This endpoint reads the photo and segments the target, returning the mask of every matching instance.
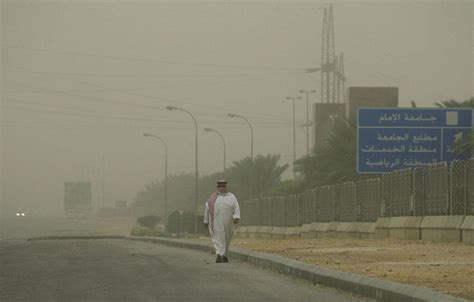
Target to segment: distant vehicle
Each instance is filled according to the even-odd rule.
[[[18,217],[26,217],[28,214],[29,213],[23,212],[17,212],[16,215]]]

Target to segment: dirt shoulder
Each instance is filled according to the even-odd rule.
[[[452,295],[469,299],[474,299],[474,247],[459,243],[436,244],[418,241],[386,240],[332,239],[287,239],[283,240],[255,239],[234,239],[231,245],[257,251],[275,254],[294,259],[304,262],[338,270],[361,274],[372,277],[388,279],[397,282],[423,287],[431,288],[437,291]]]

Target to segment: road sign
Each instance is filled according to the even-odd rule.
[[[92,207],[91,190],[91,182],[64,182],[64,206],[66,210],[75,209],[87,209]]]
[[[454,142],[461,139],[473,130],[474,110],[465,108],[451,109],[391,108],[383,109],[377,108],[360,108],[358,114],[357,155],[357,173],[378,173],[419,166],[445,161],[454,161]],[[469,153],[455,157],[459,159],[469,158]]]

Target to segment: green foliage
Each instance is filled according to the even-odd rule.
[[[272,196],[284,196],[289,195],[296,194],[300,193],[306,189],[305,184],[302,180],[297,179],[296,181],[292,180],[287,180],[283,181],[279,184],[273,188],[269,195]]]
[[[137,224],[143,227],[150,228],[148,229],[152,229],[161,221],[161,217],[154,215],[145,215],[147,216],[139,217],[137,220]]]
[[[470,152],[474,157],[474,133],[472,130],[469,135],[465,137],[461,140],[456,142],[455,147],[455,157],[461,154],[465,154]],[[474,108],[474,97],[472,97],[464,101],[448,100],[441,101],[436,103],[437,106],[443,108]]]
[[[280,184],[281,180],[281,176],[288,167],[288,164],[280,166],[278,163],[280,159],[280,155],[275,155],[269,154],[267,155],[257,155],[252,161],[250,157],[245,158],[239,161],[234,162],[232,166],[225,172],[225,177],[229,182],[229,186],[233,192],[237,194],[243,200],[250,198],[258,198],[269,194],[274,188]]]
[[[278,165],[280,156],[269,154],[267,155],[257,155],[253,161],[248,157],[234,163],[227,169],[225,173],[220,172],[209,175],[200,175],[198,182],[199,187],[198,200],[200,204],[204,204],[212,192],[216,191],[216,181],[219,179],[227,179],[229,183],[229,190],[235,194],[239,200],[244,200],[253,197],[263,196],[269,194],[281,181],[281,175],[288,167],[288,165]],[[191,173],[174,175],[169,175],[168,180],[168,214],[179,209],[191,212],[195,212],[195,175]],[[139,191],[132,206],[143,207],[147,213],[163,213],[164,207],[164,181],[160,183],[153,183],[145,186],[144,190]]]
[[[194,221],[195,217],[193,213],[189,211],[185,211],[180,215],[180,211],[173,211],[168,217],[166,228],[169,233],[176,233],[174,234],[182,233],[180,234],[186,233],[190,233],[188,234],[194,233]],[[208,230],[204,227],[202,222],[204,218],[198,214],[198,233],[203,234],[208,234]]]
[[[473,158],[474,156],[474,131],[471,131],[469,134],[462,139],[456,142],[455,145],[454,151],[455,157],[460,155],[463,154],[469,154],[469,152]]]
[[[454,100],[453,99],[436,102],[436,106],[443,108],[474,108],[474,97],[471,97],[471,98],[464,101],[460,101]]]
[[[339,117],[335,122],[333,130],[327,139],[326,144],[314,151],[309,155],[297,160],[295,164],[296,171],[300,172],[303,175],[305,188],[328,184],[333,184],[348,181],[352,181],[356,176],[356,121]]]
[[[157,236],[162,237],[167,235],[160,230],[152,229],[146,227],[140,226],[136,226],[131,230],[130,235],[135,236]]]

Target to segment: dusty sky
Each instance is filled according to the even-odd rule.
[[[194,125],[185,113],[165,111],[165,105],[180,106],[193,112],[199,124],[200,173],[208,174],[222,169],[222,147],[218,136],[202,131],[206,127],[216,128],[226,136],[228,164],[249,155],[249,129],[243,121],[228,118],[226,113],[233,112],[246,116],[255,127],[255,154],[277,153],[282,155],[282,164],[292,161],[292,122],[291,105],[284,97],[296,95],[299,89],[319,89],[319,74],[307,76],[303,69],[320,65],[323,1],[83,1],[43,1],[3,0],[1,17],[2,91],[1,140],[4,203],[40,213],[62,213],[63,181],[90,180],[94,185],[94,203],[100,205],[101,159],[105,157],[106,205],[112,205],[115,200],[131,200],[144,184],[163,178],[163,149],[159,142],[141,135],[145,131],[161,135],[169,145],[169,173],[192,172],[194,168]],[[398,86],[400,106],[408,106],[411,99],[420,106],[432,106],[434,101],[451,98],[462,100],[473,96],[473,2],[457,0],[435,1],[334,1],[336,50],[344,53],[348,86]],[[305,102],[297,105],[297,158],[305,153]]]

